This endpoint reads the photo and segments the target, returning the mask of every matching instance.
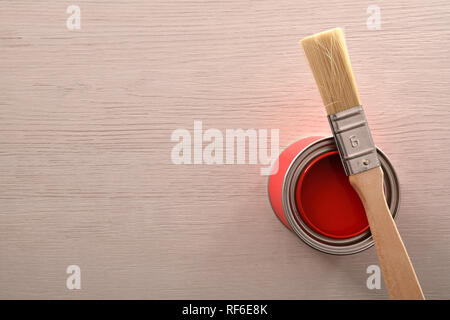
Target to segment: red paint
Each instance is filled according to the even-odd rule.
[[[317,232],[328,237],[341,239],[353,237],[366,231],[369,227],[366,215],[362,204],[359,197],[350,184],[342,166],[338,151],[332,151],[321,155],[310,162],[300,176],[296,192],[296,200],[297,206],[302,218],[308,226]]]
[[[288,228],[291,229],[283,211],[282,198],[282,190],[283,186],[284,178],[289,166],[296,156],[310,144],[320,139],[322,137],[309,137],[300,140],[290,145],[281,153],[276,161],[273,166],[271,175],[269,179],[268,189],[269,197],[273,210],[282,223]]]

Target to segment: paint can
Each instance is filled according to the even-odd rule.
[[[274,212],[281,222],[307,244],[313,248],[326,253],[338,255],[344,255],[358,253],[372,246],[373,242],[364,208],[357,194],[350,184],[343,168],[333,137],[309,137],[291,144],[280,155],[274,165],[268,183],[269,198]],[[388,157],[377,147],[377,152],[384,175],[384,189],[387,202],[393,217],[397,216],[400,200],[400,188],[398,178],[393,166]]]

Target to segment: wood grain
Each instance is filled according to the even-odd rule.
[[[383,171],[380,166],[349,176],[350,184],[354,187],[361,199],[365,209],[374,243],[377,252],[379,263],[385,282],[387,291],[391,299],[398,300],[424,300],[424,296],[420,285],[410,259],[385,199],[383,184]]]
[[[302,137],[331,134],[314,80],[298,42],[304,36],[339,25],[344,29],[358,88],[377,145],[391,157],[402,185],[402,203],[397,223],[427,299],[450,299],[450,228],[449,203],[450,103],[449,82],[450,4],[446,1],[376,1],[381,9],[381,30],[368,30],[366,9],[373,1],[188,1],[74,1],[81,9],[81,30],[71,31],[66,28],[68,3],[55,1],[1,1],[0,27],[0,298],[66,298],[197,298],[376,299],[387,298],[386,290],[366,289],[366,267],[377,263],[375,248],[346,258],[331,256],[312,250],[282,226],[272,212],[266,194],[267,177],[259,175],[260,165],[174,165],[171,161],[171,133],[178,128],[193,129],[193,120],[202,120],[205,128],[280,128],[281,148]],[[82,267],[82,290],[66,290],[66,266],[74,264]]]

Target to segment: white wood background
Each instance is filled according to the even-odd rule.
[[[202,120],[205,128],[280,128],[280,148],[306,135],[330,135],[323,105],[298,41],[304,36],[336,26],[343,26],[360,92],[376,143],[391,157],[402,183],[402,204],[397,222],[427,298],[450,299],[450,163],[450,95],[448,86],[450,78],[450,3],[446,1],[320,1],[271,0],[263,1],[137,1],[35,1],[1,0],[0,7],[0,298],[154,298],[285,299],[335,298],[340,299],[387,298],[386,290],[367,290],[365,267],[378,262],[374,248],[353,256],[337,257],[315,252],[282,226],[272,212],[266,195],[266,179],[255,165],[174,165],[170,160],[172,130],[179,128],[192,129],[194,120]],[[66,290],[66,267],[72,263],[81,266],[82,290]],[[81,31],[71,31],[66,28],[66,7],[72,3],[81,6]],[[381,30],[368,30],[366,8],[373,3],[381,7]]]

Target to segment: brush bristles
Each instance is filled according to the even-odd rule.
[[[357,106],[361,104],[357,88],[351,67],[343,33],[340,28],[336,28],[304,38],[301,42],[315,79],[328,114],[333,114]]]

